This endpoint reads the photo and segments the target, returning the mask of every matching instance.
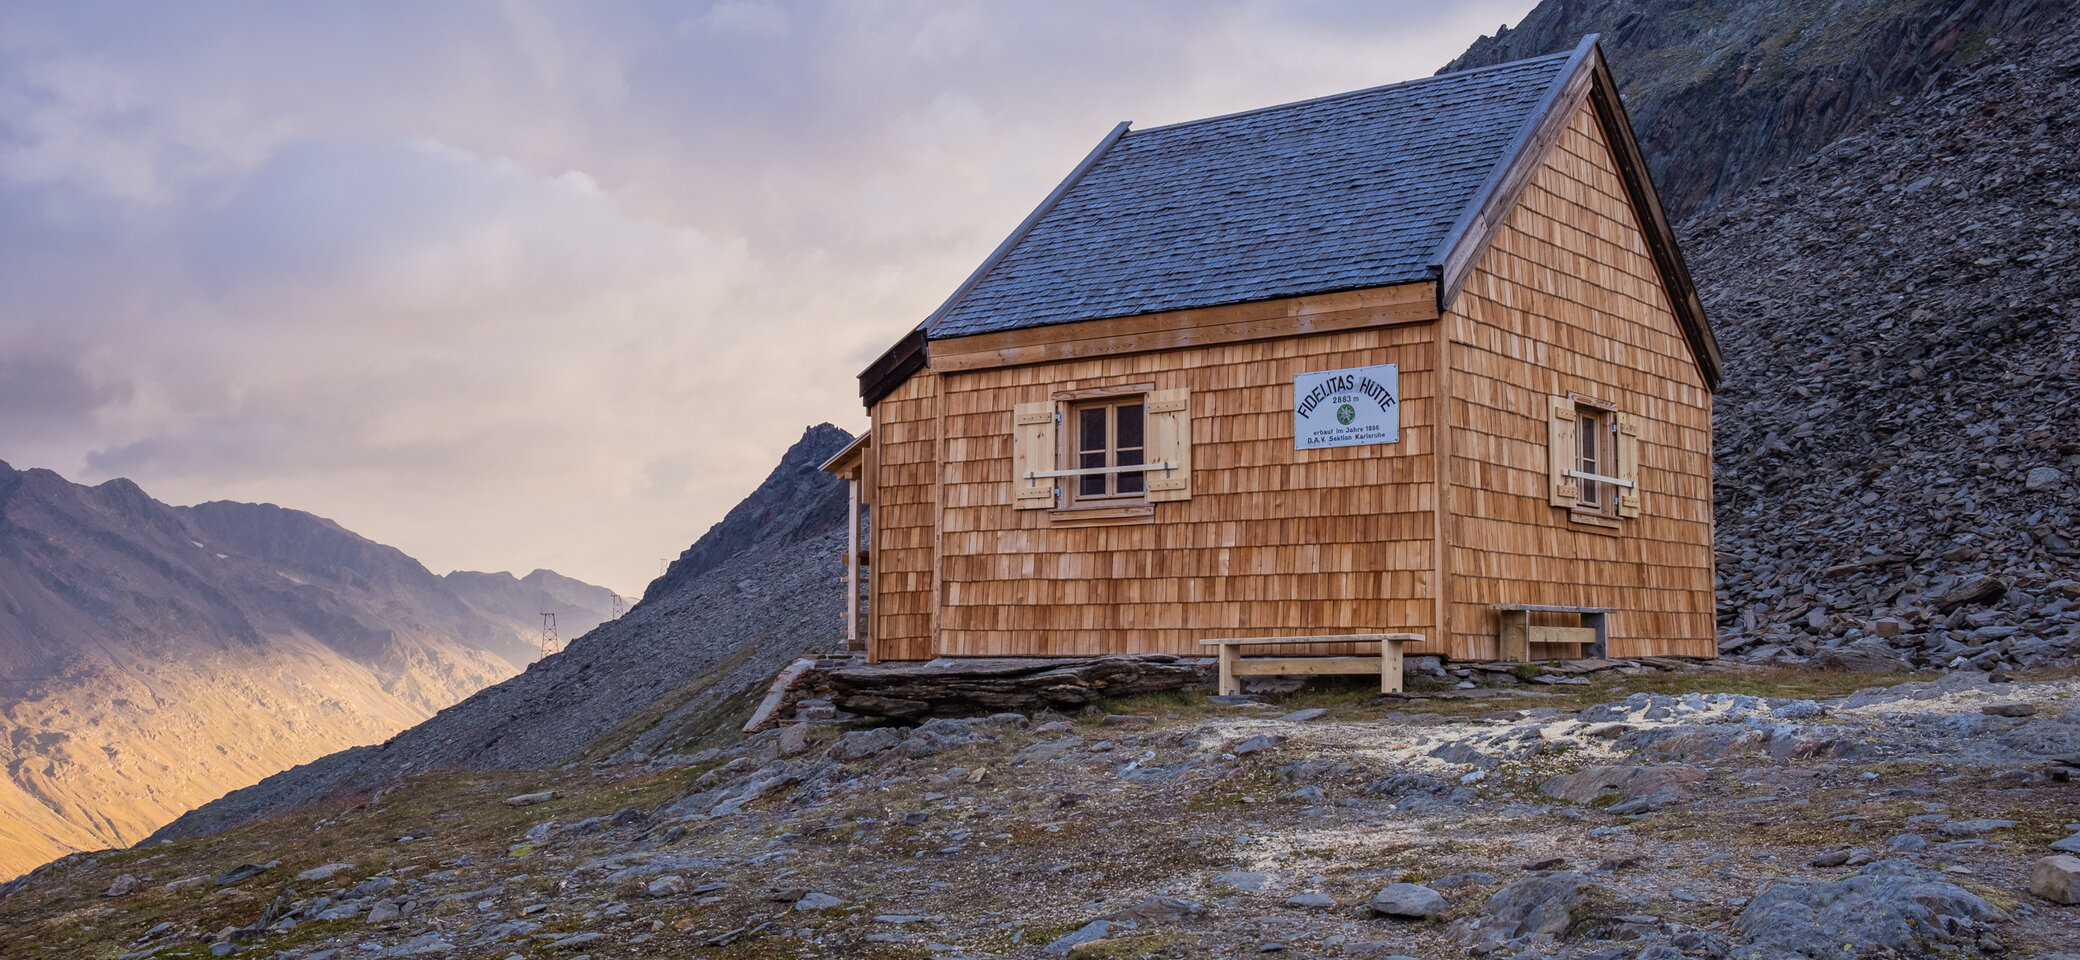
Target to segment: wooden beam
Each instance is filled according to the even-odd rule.
[[[1438,316],[1435,286],[1429,280],[1386,287],[1080,322],[935,340],[929,352],[929,368],[935,372],[970,371],[1098,356],[1111,356],[1216,344],[1283,338],[1314,333],[1432,321]]]
[[[1380,672],[1381,665],[1379,656],[1327,656],[1280,658],[1265,657],[1241,659],[1231,671],[1238,676],[1277,675],[1319,675],[1372,674]]]

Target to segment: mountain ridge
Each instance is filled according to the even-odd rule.
[[[539,611],[555,609],[576,630],[608,615],[512,579],[517,591],[458,590],[401,551],[359,536],[328,519],[278,506],[216,501],[185,507],[163,504],[124,477],[86,487],[50,470],[0,464],[0,764],[0,875],[18,872],[63,852],[131,843],[195,805],[299,762],[392,734],[521,669],[538,654]],[[580,590],[552,574],[537,578],[576,599]]]

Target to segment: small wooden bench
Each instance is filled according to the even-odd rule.
[[[1379,673],[1382,693],[1403,691],[1402,648],[1407,643],[1421,643],[1425,635],[1410,633],[1387,633],[1288,637],[1227,638],[1200,641],[1201,646],[1219,646],[1219,694],[1225,695],[1241,694],[1240,677],[1268,675],[1341,675]],[[1244,659],[1239,649],[1245,646],[1287,646],[1332,643],[1379,643],[1382,651],[1373,656],[1260,657]]]
[[[1498,660],[1510,662],[1529,662],[1532,643],[1571,644],[1577,647],[1577,656],[1604,658],[1608,651],[1608,620],[1613,608],[1520,604],[1491,604],[1499,617]],[[1575,627],[1532,625],[1529,616],[1534,613],[1578,614],[1580,625]]]

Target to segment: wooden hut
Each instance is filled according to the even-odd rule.
[[[854,583],[864,577],[863,643],[875,660],[1200,651],[1201,641],[1226,637],[1415,632],[1426,640],[1408,651],[1465,659],[1715,654],[1710,411],[1721,359],[1595,37],[1571,52],[1148,130],[1117,126],[933,314],[860,375],[872,431],[830,466],[851,478],[872,519],[871,548],[853,552]]]

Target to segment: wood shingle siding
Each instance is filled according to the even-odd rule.
[[[1451,620],[1459,657],[1492,657],[1496,626],[1490,603],[1619,607],[1625,613],[1612,619],[1611,654],[1620,656],[1658,653],[1705,656],[1716,654],[1709,480],[1711,398],[1677,324],[1593,111],[1584,104],[1523,195],[1444,321],[1454,350]],[[1638,426],[1642,515],[1617,532],[1582,525],[1549,504],[1547,397],[1572,393],[1594,396],[1628,413]]]

